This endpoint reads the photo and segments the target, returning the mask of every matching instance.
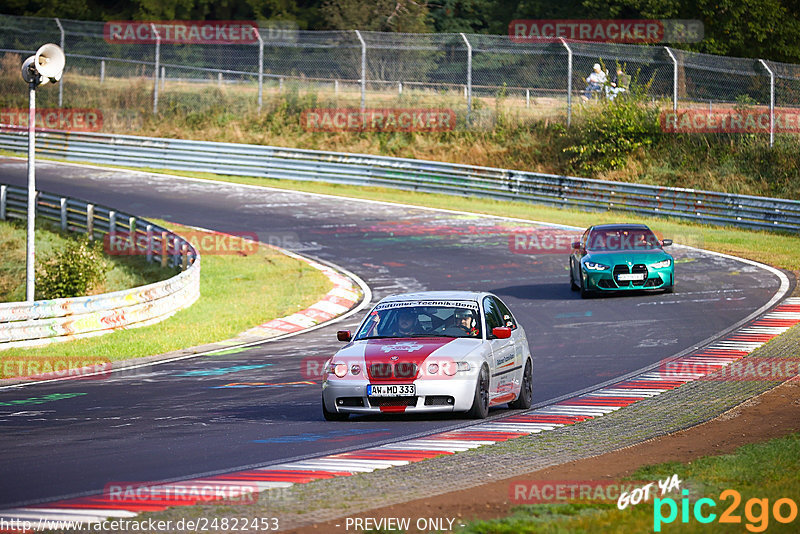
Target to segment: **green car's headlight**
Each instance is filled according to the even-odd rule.
[[[583,263],[584,267],[589,270],[597,271],[601,271],[608,270],[610,267],[606,265],[598,263],[588,261]]]
[[[670,258],[651,264],[652,269],[653,268],[658,269],[666,268],[670,266],[672,262]]]

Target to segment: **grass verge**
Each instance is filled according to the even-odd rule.
[[[763,443],[742,446],[734,454],[705,457],[687,464],[674,462],[648,466],[636,471],[629,479],[636,481],[654,481],[668,479],[675,473],[682,482],[681,487],[688,490],[687,517],[682,515],[683,506],[681,494],[666,495],[663,500],[674,499],[677,515],[670,523],[655,521],[655,517],[669,517],[669,504],[658,505],[653,499],[619,511],[615,503],[600,503],[578,502],[527,505],[515,508],[512,514],[501,519],[473,522],[455,531],[461,534],[489,534],[622,532],[744,532],[797,532],[798,524],[797,509],[800,492],[800,434],[795,433]],[[794,503],[794,519],[786,524],[776,520],[774,504],[785,497]],[[717,505],[704,504],[700,510],[705,517],[715,514],[715,518],[707,524],[700,523],[694,514],[695,504],[700,498],[710,499]],[[779,510],[782,517],[787,518],[791,516],[791,506],[784,501]],[[727,509],[738,522],[721,523],[722,515]],[[733,490],[740,495],[741,501],[736,503],[734,494],[722,494],[726,490]]]
[[[286,256],[272,249],[261,247],[255,255],[207,255],[202,257],[201,270],[201,296],[193,305],[158,324],[142,328],[118,331],[98,337],[28,349],[10,349],[0,352],[0,362],[15,356],[46,356],[87,357],[102,358],[114,361],[162,353],[230,338],[251,327],[305,308],[318,300],[333,287],[330,281],[320,272],[304,262]],[[157,222],[179,233],[187,228],[162,221]]]
[[[25,221],[11,220],[13,221],[0,221],[0,302],[16,302],[25,300],[26,280],[26,230]],[[168,268],[162,268],[159,264],[146,261],[144,257],[126,256],[114,256],[104,255],[111,268],[106,272],[104,281],[91,288],[88,294],[93,295],[127,289],[160,281],[175,275],[178,271]],[[37,224],[35,244],[37,263],[45,262],[57,252],[65,247],[67,243],[82,234],[64,232],[48,223]]]

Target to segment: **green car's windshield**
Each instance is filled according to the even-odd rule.
[[[440,337],[464,337],[481,338],[481,330],[477,303],[469,301],[459,304],[447,306],[439,305],[417,305],[399,306],[395,302],[385,307],[377,306],[370,314],[355,336],[354,340],[365,339],[402,338],[433,336]]]
[[[618,251],[641,250],[651,250],[660,248],[660,243],[658,239],[652,231],[648,229],[605,229],[601,230],[595,230],[590,233],[587,239],[585,250],[596,251]]]

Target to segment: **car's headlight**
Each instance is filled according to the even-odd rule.
[[[346,363],[337,363],[335,364],[331,364],[332,371],[337,377],[342,378],[346,376],[348,368]]]
[[[608,270],[610,267],[606,265],[599,263],[588,261],[587,261],[583,263],[584,267],[589,270],[600,271]]]
[[[670,258],[651,264],[652,269],[653,268],[658,269],[666,268],[670,266],[672,262]]]

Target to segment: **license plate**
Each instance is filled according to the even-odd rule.
[[[623,273],[618,275],[617,279],[621,281],[643,280],[645,277],[645,273],[631,273],[629,274]]]
[[[407,396],[415,396],[416,394],[415,384],[403,385],[373,385],[371,384],[367,386],[367,395],[370,397],[384,397]]]

